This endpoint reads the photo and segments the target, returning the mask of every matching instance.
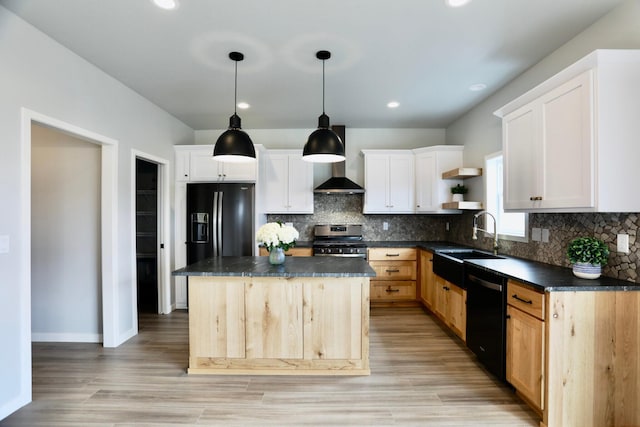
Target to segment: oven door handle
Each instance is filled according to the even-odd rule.
[[[502,292],[503,288],[501,284],[488,281],[481,279],[476,276],[472,274],[468,274],[467,277],[471,282],[489,289],[497,291]]]

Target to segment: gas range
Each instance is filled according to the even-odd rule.
[[[354,257],[366,258],[367,250],[366,244],[362,240],[362,225],[350,224],[334,224],[330,225],[325,224],[314,226],[314,235],[313,250],[314,256]]]

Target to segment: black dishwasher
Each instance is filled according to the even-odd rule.
[[[465,262],[465,284],[467,288],[467,324],[466,335],[468,348],[474,352],[486,369],[501,380],[505,381],[506,359],[506,278]]]

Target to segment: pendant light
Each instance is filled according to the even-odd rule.
[[[214,159],[226,162],[248,162],[257,160],[254,145],[248,134],[241,129],[241,120],[236,111],[237,99],[237,70],[238,62],[244,60],[244,55],[239,52],[231,52],[228,57],[235,62],[235,82],[234,105],[234,113],[230,118],[229,128],[219,136],[215,144],[213,155]]]
[[[323,67],[323,91],[322,102],[323,112],[319,119],[318,129],[309,136],[308,140],[303,149],[303,160],[318,163],[331,163],[340,162],[345,160],[345,150],[344,145],[340,138],[334,131],[330,129],[329,117],[325,113],[325,61],[331,57],[331,52],[322,50],[316,53],[316,57],[322,61]]]

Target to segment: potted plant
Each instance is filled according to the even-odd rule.
[[[573,273],[578,277],[588,279],[597,279],[601,274],[602,266],[607,264],[610,251],[607,245],[602,241],[593,237],[580,237],[571,241],[567,249],[567,255],[569,260],[573,265]]]
[[[455,187],[451,187],[452,199],[452,201],[456,202],[463,201],[464,199],[464,194],[468,193],[468,188],[463,185],[459,184],[458,183]]]

